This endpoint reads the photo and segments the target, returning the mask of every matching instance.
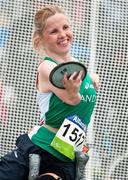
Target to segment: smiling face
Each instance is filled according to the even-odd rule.
[[[68,54],[73,40],[73,34],[71,28],[71,27],[67,18],[67,16],[61,13],[56,13],[56,14],[50,17],[46,20],[45,25],[43,32],[42,40],[43,46],[47,54],[52,55],[63,55],[61,56]]]

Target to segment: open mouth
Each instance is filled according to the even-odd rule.
[[[60,45],[64,47],[68,46],[69,44],[69,40],[65,39],[66,40],[60,41],[59,40],[58,45]]]

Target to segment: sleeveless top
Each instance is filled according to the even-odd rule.
[[[96,99],[96,91],[94,87],[91,79],[88,73],[87,74],[85,78],[82,82],[80,89],[80,93],[82,97],[82,99],[80,103],[76,105],[70,105],[65,103],[61,100],[54,94],[52,92],[44,93],[37,91],[37,103],[38,103],[41,114],[41,119],[43,119],[47,125],[48,125],[54,128],[59,128],[67,116],[76,115],[81,118],[83,122],[86,126],[87,127],[90,121],[93,110],[95,105]],[[50,146],[51,143],[55,135],[55,134],[44,127],[42,126],[36,126],[30,134],[29,132],[29,137],[33,143],[37,145],[43,149],[47,151],[59,159],[66,162],[70,162],[71,160],[54,149]],[[45,57],[47,58],[44,59],[47,60],[54,62],[58,64],[57,62],[50,58]]]

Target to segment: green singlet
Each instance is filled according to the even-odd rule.
[[[39,106],[41,112],[41,116],[44,120],[46,124],[54,128],[58,128],[59,129],[64,120],[67,116],[76,115],[82,119],[82,121],[86,126],[87,127],[90,121],[96,101],[96,91],[94,87],[91,79],[89,75],[89,73],[88,72],[85,78],[82,82],[80,89],[80,93],[82,97],[82,99],[80,103],[76,105],[69,105],[65,103],[61,100],[54,94],[50,92],[51,93],[43,93],[37,92],[37,102]],[[30,138],[33,143],[39,146],[53,155],[59,159],[63,161],[68,162],[72,161],[72,160],[68,158],[50,146],[51,143],[55,135],[56,134],[43,127],[44,126],[39,126],[33,130],[29,135]],[[59,64],[59,63],[50,58],[46,57],[44,60],[52,61],[53,62],[57,64]]]

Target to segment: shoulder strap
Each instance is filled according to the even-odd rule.
[[[46,60],[56,63],[54,64],[59,64],[59,62],[57,62],[51,58],[50,57],[45,57],[41,62],[40,60],[39,65],[45,60]],[[38,82],[38,73],[37,71],[36,80],[36,89],[39,89],[37,88]]]
[[[49,57],[45,57],[44,60],[47,60],[53,62],[57,64],[58,64],[60,63],[56,61]]]

